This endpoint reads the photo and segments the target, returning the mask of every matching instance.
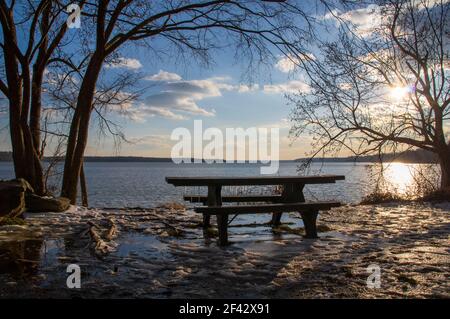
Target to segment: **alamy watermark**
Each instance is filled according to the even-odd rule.
[[[66,23],[67,27],[71,29],[74,28],[81,28],[81,9],[79,5],[75,4],[71,4],[67,6],[66,11],[69,15],[69,16],[66,21]]]
[[[171,140],[179,141],[172,147],[171,156],[174,163],[218,163],[259,163],[263,164],[260,169],[261,174],[274,174],[278,172],[279,166],[279,146],[280,142],[279,133],[279,128],[258,128],[254,127],[246,128],[226,128],[224,133],[222,129],[210,127],[204,130],[202,120],[195,120],[193,132],[186,128],[178,128],[174,129],[171,135]]]
[[[381,269],[379,265],[377,264],[370,264],[366,269],[367,273],[371,274],[368,276],[366,281],[367,287],[372,289],[377,288],[381,288]]]
[[[79,265],[75,264],[71,264],[67,266],[66,272],[71,274],[67,277],[66,284],[69,289],[75,289],[73,288],[80,289],[81,287],[81,269]]]

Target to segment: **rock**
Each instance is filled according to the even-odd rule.
[[[33,194],[34,190],[26,180],[22,179],[15,179],[17,180],[4,181],[0,181],[0,216],[5,216],[12,218],[19,216],[25,211],[34,212],[61,212],[67,210],[70,206],[70,200],[62,197],[57,198],[49,197],[43,197]]]
[[[29,183],[23,179],[15,179],[17,180],[4,181],[0,181],[0,216],[7,216],[13,218],[21,215],[25,210],[25,192],[32,192],[33,190]]]
[[[66,198],[62,197],[43,197],[33,194],[27,194],[25,198],[26,204],[26,208],[27,212],[62,212],[67,210],[70,206],[70,200]]]

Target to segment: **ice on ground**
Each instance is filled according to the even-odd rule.
[[[270,219],[270,215],[237,217],[229,229],[230,247],[217,247],[216,238],[204,238],[200,217],[189,210],[175,210],[170,208],[105,210],[84,208],[73,206],[65,213],[26,214],[27,226],[0,226],[0,297],[112,297],[187,298],[191,297],[266,298],[395,297],[450,297],[448,278],[450,274],[450,203],[435,204],[390,204],[370,206],[346,206],[320,214],[319,224],[328,226],[331,230],[321,233],[319,240],[307,240],[290,231],[274,232],[265,223]],[[76,291],[65,288],[67,264],[79,264],[82,270],[82,288]],[[379,265],[382,272],[382,289],[367,288],[367,267],[370,263]],[[92,246],[92,237],[88,233],[93,224],[106,249],[105,254],[96,254]],[[286,214],[282,220],[293,230],[302,226],[301,219],[295,214]],[[117,238],[108,238],[112,219],[117,229]]]

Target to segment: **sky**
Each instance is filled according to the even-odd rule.
[[[126,69],[144,74],[141,83],[150,86],[136,103],[126,109],[120,121],[128,139],[134,143],[121,143],[120,155],[169,157],[171,147],[177,142],[169,140],[172,130],[179,127],[185,127],[192,131],[194,120],[202,120],[204,129],[211,127],[218,128],[225,132],[225,128],[241,128],[262,127],[271,128],[275,127],[280,129],[280,158],[285,159],[292,159],[300,157],[309,146],[308,138],[302,138],[290,145],[293,141],[289,137],[289,125],[288,116],[290,111],[285,94],[308,90],[306,83],[291,73],[293,66],[287,59],[280,56],[276,64],[270,67],[270,76],[262,75],[255,81],[242,81],[246,69],[233,63],[226,52],[214,56],[214,65],[204,68],[193,65],[187,69],[183,66],[167,64],[154,66],[146,60],[145,52],[135,52],[124,57],[123,64],[114,67],[118,69]],[[87,150],[88,155],[111,155],[111,140],[107,139],[96,140],[92,138]]]
[[[280,158],[285,160],[303,157],[310,151],[311,137],[301,136],[294,140],[289,135],[290,124],[288,119],[292,106],[287,103],[286,94],[302,92],[307,94],[309,87],[304,76],[289,59],[280,54],[271,64],[249,75],[246,62],[234,59],[234,48],[225,48],[211,52],[211,64],[205,67],[194,59],[181,62],[168,52],[167,58],[155,59],[145,47],[130,45],[119,51],[117,63],[105,65],[104,72],[106,76],[123,72],[133,72],[141,78],[136,86],[144,89],[139,99],[133,103],[124,104],[122,112],[111,114],[113,120],[120,124],[128,142],[123,142],[117,148],[111,137],[99,137],[93,127],[90,132],[89,142],[86,151],[86,156],[108,156],[112,155],[131,156],[170,157],[171,148],[177,142],[169,139],[173,130],[182,126],[192,131],[194,120],[202,120],[204,129],[211,127],[218,128],[224,131],[228,128],[280,128]],[[354,23],[360,33],[364,34],[379,18],[376,5],[370,5],[366,7],[346,12],[337,10],[333,13],[348,21]],[[7,120],[7,112],[0,108],[0,151],[11,150],[6,124]],[[320,10],[315,12],[317,19],[329,23],[329,27],[337,26],[332,14]],[[78,29],[72,29],[68,32],[76,33]],[[323,34],[329,37],[333,32]],[[156,42],[156,46],[164,44]],[[314,58],[313,49],[310,54]]]
[[[202,120],[204,129],[211,127],[218,128],[225,132],[225,128],[280,128],[280,159],[288,160],[306,156],[311,150],[311,137],[301,136],[295,139],[289,135],[290,126],[289,115],[293,107],[287,103],[286,94],[297,93],[306,93],[310,90],[304,76],[286,56],[279,54],[272,64],[256,71],[252,75],[247,74],[247,61],[235,61],[233,48],[211,52],[212,63],[207,67],[200,65],[193,60],[186,63],[179,63],[173,58],[161,61],[155,61],[145,48],[134,47],[121,51],[120,63],[110,66],[109,70],[118,72],[125,70],[142,74],[141,85],[149,86],[139,101],[128,107],[122,119],[123,129],[130,143],[121,143],[120,148],[116,151],[111,139],[92,137],[85,154],[94,156],[112,155],[169,157],[171,148],[177,142],[170,139],[171,132],[177,127],[185,127],[192,131],[194,120]],[[368,6],[362,9],[348,12],[335,11],[335,13],[355,23],[364,33],[374,21],[373,6]],[[311,2],[310,12],[320,21],[328,22],[331,29],[338,26],[335,22],[332,15],[323,9],[318,8]],[[312,59],[315,53],[310,52]]]
[[[102,72],[105,77],[119,74],[123,72],[132,72],[141,78],[135,87],[144,88],[139,99],[131,104],[124,104],[120,114],[108,114],[114,121],[120,124],[128,142],[123,141],[118,149],[111,137],[96,135],[96,128],[92,125],[86,152],[86,156],[108,156],[112,155],[131,156],[170,157],[171,148],[177,142],[170,139],[171,132],[177,127],[193,128],[194,120],[202,120],[204,128],[212,127],[222,129],[225,133],[225,128],[280,128],[280,159],[293,159],[303,156],[309,148],[309,137],[302,137],[294,142],[289,136],[290,125],[288,119],[291,107],[287,105],[285,94],[308,91],[308,87],[301,74],[294,74],[294,65],[285,56],[279,55],[269,65],[248,74],[248,61],[236,60],[234,48],[223,48],[211,52],[210,64],[206,66],[193,59],[180,62],[170,51],[166,58],[155,59],[147,48],[129,44],[119,51],[119,56],[115,64],[106,64]],[[0,102],[0,151],[7,151],[11,149],[7,124],[6,100]],[[80,29],[70,29],[68,37],[74,36]],[[156,41],[153,45],[163,47],[164,43]]]
[[[286,93],[307,92],[309,88],[301,73],[293,72],[295,66],[288,58],[276,52],[276,58],[267,65],[248,74],[248,61],[234,59],[235,51],[234,47],[222,48],[211,52],[211,65],[205,66],[193,59],[180,62],[170,54],[166,59],[157,60],[144,48],[133,46],[120,51],[119,62],[106,68],[106,72],[119,72],[124,71],[135,72],[143,77],[139,82],[141,86],[147,87],[138,101],[126,107],[121,117],[115,117],[122,125],[127,138],[131,143],[121,143],[120,148],[116,150],[111,139],[92,136],[86,151],[87,155],[97,156],[110,155],[170,157],[171,148],[176,142],[169,138],[175,128],[184,127],[192,131],[194,120],[202,120],[204,129],[211,127],[221,129],[224,133],[226,128],[280,128],[280,159],[294,159],[304,156],[310,149],[310,140],[308,136],[301,137],[295,141],[289,137],[290,124],[288,120],[291,107],[287,105]],[[154,46],[162,48],[164,44],[156,42]]]

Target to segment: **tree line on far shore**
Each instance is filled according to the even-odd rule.
[[[381,159],[378,155],[355,157],[336,157],[314,158],[312,162],[335,162],[352,163],[356,162],[363,163],[398,162],[409,163],[438,164],[438,159],[434,153],[422,150],[414,150],[412,151],[406,151],[400,154],[383,154]],[[122,156],[84,156],[84,162],[131,162],[129,163],[138,162],[172,162],[172,158],[152,157]],[[0,152],[0,162],[13,162],[12,152]],[[288,160],[282,160],[279,162],[302,162],[308,159],[304,158],[298,158],[300,159]],[[44,157],[43,161],[52,161],[56,158],[50,157]],[[55,159],[60,162],[64,161],[63,156]]]

